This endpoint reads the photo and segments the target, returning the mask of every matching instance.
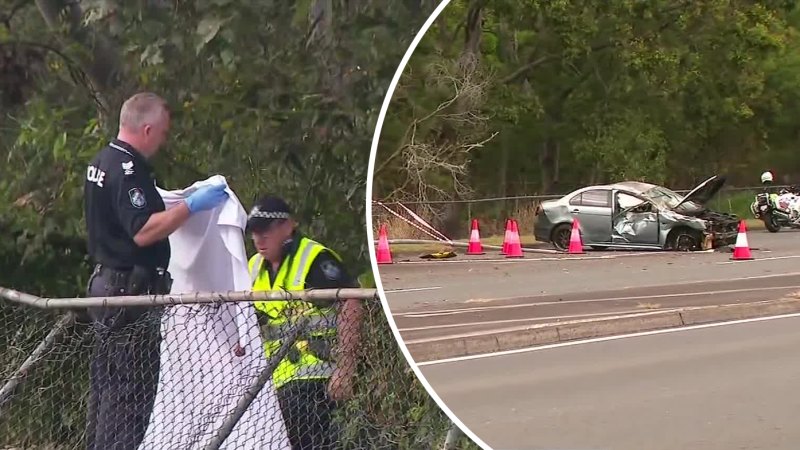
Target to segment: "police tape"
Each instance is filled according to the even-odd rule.
[[[408,244],[415,245],[419,244],[426,245],[445,244],[440,241],[420,239],[389,239],[388,242],[392,245],[399,245]],[[564,254],[565,252],[552,249],[522,247],[522,251],[528,253],[555,254]],[[453,247],[468,248],[469,244],[468,242],[452,241],[446,245]],[[484,244],[481,246],[485,249],[496,250],[502,250],[503,246]]]
[[[352,288],[326,289],[313,289],[298,291],[275,290],[271,291],[240,291],[201,293],[194,293],[105,297],[59,298],[44,298],[0,286],[0,297],[12,302],[43,309],[78,309],[92,307],[160,306],[168,306],[198,304],[215,304],[237,302],[339,300],[351,299],[364,300],[379,300],[377,289]]]
[[[407,213],[424,226],[439,236],[439,238],[447,242],[453,242],[448,238],[442,233],[435,229],[431,224],[427,222],[403,204],[399,204],[400,207],[404,209]]]
[[[376,201],[375,203],[380,206],[384,207],[387,211],[418,230],[440,242],[451,242],[450,240],[442,235],[426,222],[422,221],[422,222],[442,237],[436,235],[427,230],[421,226],[406,218],[397,212],[393,210],[384,204]],[[422,220],[421,218],[418,220]]]

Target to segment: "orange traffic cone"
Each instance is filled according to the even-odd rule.
[[[511,219],[507,219],[505,231],[504,241],[503,242],[501,254],[503,255],[507,255],[508,253],[510,239],[511,229],[511,223],[512,223]]]
[[[466,255],[482,255],[486,253],[483,250],[482,245],[480,239],[478,221],[477,219],[473,219],[472,221],[470,238],[468,247]]]
[[[736,241],[735,244],[733,253],[732,260],[750,260],[754,259],[751,254],[751,252],[748,241],[746,233],[746,225],[744,220],[741,220],[740,223]]]
[[[509,243],[508,252],[506,255],[507,258],[520,258],[524,256],[522,251],[520,238],[516,221],[512,219],[511,224],[510,241]]]
[[[376,259],[378,264],[393,264],[390,248],[389,246],[387,229],[385,224],[380,226],[379,235],[379,240],[376,255]]]
[[[570,240],[568,251],[569,254],[584,254],[582,240],[580,235],[579,224],[578,220],[574,218],[572,225]]]

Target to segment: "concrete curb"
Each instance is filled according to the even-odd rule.
[[[448,358],[503,351],[576,340],[694,325],[800,312],[800,298],[786,298],[778,300],[750,303],[693,307],[671,309],[663,312],[647,312],[628,315],[532,325],[528,329],[474,334],[436,340],[422,340],[405,344],[416,362],[425,362]]]

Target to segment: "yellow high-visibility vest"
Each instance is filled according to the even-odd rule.
[[[262,336],[267,359],[280,348],[282,337],[296,321],[302,317],[309,317],[310,321],[306,332],[299,337],[289,355],[281,360],[273,373],[273,383],[277,389],[291,381],[306,379],[328,379],[336,368],[330,352],[336,333],[336,311],[334,307],[318,307],[308,301],[278,301],[254,302],[255,308],[266,316],[267,325],[262,327]],[[304,237],[300,241],[294,253],[285,257],[272,283],[266,270],[262,270],[263,258],[259,253],[250,258],[249,267],[254,291],[283,290],[291,291],[304,290],[307,276],[316,257],[323,251],[328,251],[341,262],[341,258],[335,252],[312,240]]]

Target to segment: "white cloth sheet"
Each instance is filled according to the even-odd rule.
[[[182,305],[167,308],[161,323],[160,375],[157,394],[149,425],[140,450],[182,449],[202,449],[209,441],[266,364],[254,308],[251,303],[226,303],[219,305]],[[173,278],[172,294],[203,292],[243,291],[251,288],[243,237],[247,214],[233,191],[228,187],[229,200],[214,210],[196,213],[170,237],[172,255],[169,270]],[[225,442],[222,449],[290,449],[287,433],[274,386],[270,381],[265,385]],[[168,209],[176,205],[197,189],[210,184],[227,183],[224,177],[216,175],[182,190],[168,191],[157,189]],[[235,356],[234,349],[238,342],[245,350],[244,356]]]

